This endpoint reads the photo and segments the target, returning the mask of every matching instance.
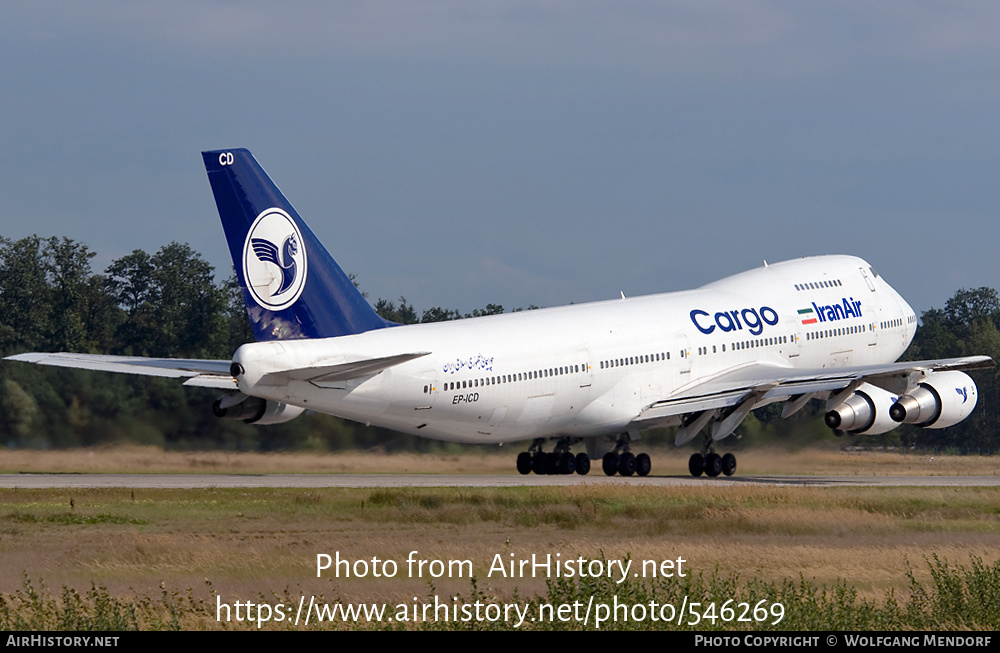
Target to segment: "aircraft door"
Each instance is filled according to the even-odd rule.
[[[790,359],[795,359],[800,356],[801,342],[805,335],[802,325],[796,320],[796,327],[795,332],[788,336],[788,342],[782,346],[782,352]]]
[[[690,349],[690,343],[686,334],[678,334],[673,340],[675,344],[675,349],[670,353],[671,357],[678,356],[677,360],[680,374],[689,374],[691,371],[691,361],[692,355]]]
[[[868,287],[871,292],[875,292],[876,290],[875,286],[872,279],[866,270],[863,267],[859,268],[860,272],[866,283]]]
[[[579,374],[579,387],[584,388],[591,387],[593,380],[593,369],[589,349],[585,347],[579,347],[574,350],[573,357],[573,362],[574,366],[581,365],[581,370]]]
[[[422,393],[417,403],[416,410],[424,410],[429,409],[434,405],[437,395],[443,391],[442,384],[438,382],[436,375],[433,374],[421,375],[419,380],[422,385]]]
[[[878,344],[878,332],[880,328],[881,318],[881,305],[877,298],[876,287],[870,274],[863,266],[859,270],[867,285],[872,294],[868,297],[867,308],[872,309],[869,311],[865,311],[867,340],[869,347],[876,347]]]

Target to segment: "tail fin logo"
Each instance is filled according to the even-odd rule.
[[[243,275],[251,296],[262,307],[271,311],[279,311],[290,307],[299,297],[304,289],[307,270],[306,252],[301,234],[290,216],[279,208],[268,208],[257,217],[247,234],[243,250]]]

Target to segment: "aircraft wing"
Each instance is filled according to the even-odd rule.
[[[907,390],[911,375],[937,371],[990,369],[997,364],[988,356],[970,357],[837,368],[800,369],[758,364],[750,364],[723,371],[712,377],[684,386],[671,395],[646,407],[632,422],[640,428],[649,428],[672,417],[712,410],[746,406],[746,413],[756,405],[813,393],[842,391],[852,386],[851,391],[865,382],[902,395]]]

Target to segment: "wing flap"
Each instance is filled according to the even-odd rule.
[[[238,384],[235,378],[229,376],[225,377],[221,376],[202,374],[197,375],[199,376],[192,377],[182,383],[186,386],[201,387],[219,389],[229,391],[238,389]]]

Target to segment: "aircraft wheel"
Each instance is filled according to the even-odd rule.
[[[651,460],[648,454],[644,453],[641,453],[636,456],[636,473],[641,477],[647,476],[651,470]]]
[[[517,457],[516,466],[519,473],[523,475],[531,474],[532,468],[532,455],[528,452],[522,452]]]
[[[618,470],[618,456],[613,452],[609,452],[604,455],[602,462],[603,471],[608,476],[613,476]]]
[[[547,461],[548,455],[540,451],[537,451],[532,458],[532,471],[539,476],[547,473]]]
[[[591,462],[589,456],[585,453],[580,452],[576,457],[576,473],[580,475],[586,475],[590,472]]]
[[[732,476],[736,469],[737,463],[735,455],[731,453],[726,453],[722,458],[722,472],[727,476]]]
[[[699,453],[694,453],[689,460],[689,471],[693,477],[700,477],[705,470],[705,459],[703,455]]]
[[[632,476],[636,471],[636,458],[633,454],[626,452],[620,456],[618,467],[619,473],[623,476]]]
[[[565,452],[559,456],[559,473],[564,475],[573,474],[576,470],[576,459],[571,453]]]
[[[706,456],[705,463],[705,473],[711,477],[717,477],[722,471],[722,458],[717,454],[711,453]]]

